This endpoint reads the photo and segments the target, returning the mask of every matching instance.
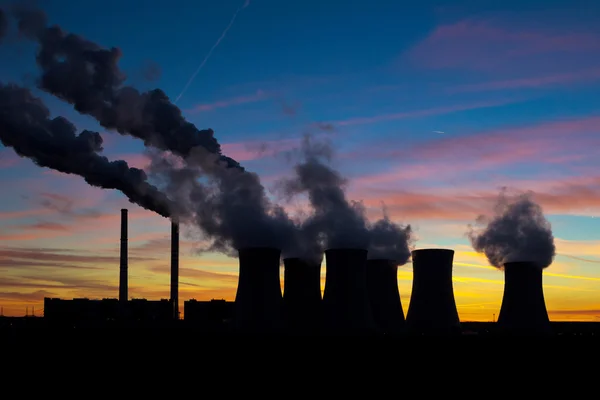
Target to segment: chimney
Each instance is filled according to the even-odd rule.
[[[298,258],[287,258],[283,260],[284,265],[283,315],[285,320],[286,330],[291,333],[317,333],[317,329],[320,328],[321,318],[321,305],[322,301],[321,292],[321,264],[314,263]]]
[[[173,318],[177,320],[179,319],[178,285],[179,271],[179,223],[175,221],[172,221],[171,226],[171,268],[170,297],[173,309]]]
[[[338,248],[325,250],[326,264],[326,282],[323,296],[324,328],[333,334],[360,334],[375,333],[376,329],[370,307],[366,279],[367,249],[344,249]]]
[[[379,328],[386,334],[398,334],[402,332],[405,324],[405,318],[402,306],[399,292],[397,276],[398,266],[394,260],[382,259],[369,259],[367,262],[367,283],[369,298],[374,319]]]
[[[544,297],[542,284],[543,278],[543,269],[531,262],[509,262],[504,265],[505,283],[502,303],[497,324],[500,333],[522,335],[538,335],[551,333],[551,328]]]
[[[128,302],[128,209],[121,209],[121,232],[120,255],[119,296],[119,302]]]
[[[406,320],[407,327],[410,333],[417,334],[434,335],[461,334],[459,318],[453,291],[452,274],[454,250],[445,249],[422,249],[412,251],[413,275],[413,282],[410,302]]]
[[[238,286],[235,301],[234,325],[237,331],[244,333],[272,333],[278,331],[281,327],[282,295],[280,280],[280,249],[265,247],[253,247],[238,249],[239,259],[239,271]]]

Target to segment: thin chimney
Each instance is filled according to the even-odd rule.
[[[121,209],[121,232],[120,255],[119,301],[122,302],[127,302],[128,298],[128,209]]]
[[[173,307],[173,317],[179,320],[178,286],[179,266],[179,223],[175,221],[172,221],[171,226],[171,289],[170,296]]]

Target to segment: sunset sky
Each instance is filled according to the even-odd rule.
[[[384,0],[250,0],[178,102],[187,119],[201,129],[212,128],[225,153],[259,175],[267,188],[293,170],[287,155],[306,133],[327,137],[336,149],[334,164],[350,181],[347,197],[364,202],[372,219],[380,218],[382,201],[394,221],[413,225],[417,235],[416,248],[442,247],[455,249],[454,290],[461,320],[490,321],[499,311],[504,282],[503,275],[472,249],[464,233],[481,213],[490,213],[501,187],[533,191],[553,227],[558,256],[544,274],[544,288],[550,320],[600,321],[600,156],[600,3],[587,1],[505,1],[486,8],[483,1],[439,1],[407,2]],[[119,192],[91,188],[80,178],[38,167],[0,146],[0,304],[5,315],[25,315],[26,306],[41,315],[44,297],[118,297],[119,209],[129,208],[129,294],[136,298],[169,298],[170,221],[132,204]],[[127,83],[145,91],[160,86],[174,101],[245,0],[99,1],[50,0],[41,2],[52,23],[107,47],[119,47],[123,53],[120,65],[129,78]],[[141,141],[103,130],[92,118],[78,114],[71,106],[35,89],[35,45],[18,39],[13,25],[9,36],[0,47],[0,82],[13,81],[32,88],[56,114],[67,117],[81,129],[98,130],[105,140],[104,154],[112,160],[123,159],[140,169],[147,165]],[[193,227],[182,227],[181,246],[180,307],[184,300],[234,299],[237,282],[237,260],[217,254],[198,254],[201,239]],[[411,263],[400,268],[398,280],[404,311],[408,310],[412,280]]]

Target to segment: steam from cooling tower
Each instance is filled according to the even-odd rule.
[[[403,265],[407,263],[410,258],[413,245],[415,241],[411,225],[402,225],[392,222],[384,208],[384,217],[373,224],[370,228],[370,244],[368,254],[368,259],[381,259],[394,260],[399,265]]]
[[[34,97],[28,89],[11,84],[0,84],[0,140],[4,146],[12,148],[19,156],[31,159],[35,164],[68,174],[74,174],[83,177],[88,184],[105,189],[117,189],[127,196],[129,201],[166,217],[168,216],[172,205],[166,196],[147,182],[146,174],[140,169],[129,167],[125,161],[111,161],[99,154],[102,150],[102,138],[99,133],[86,130],[77,135],[75,126],[63,117],[50,118],[50,111],[39,98]]]
[[[162,90],[156,89],[142,93],[133,87],[124,85],[126,77],[117,64],[121,56],[121,51],[117,48],[106,49],[86,39],[74,34],[64,32],[59,26],[47,26],[45,13],[40,10],[17,6],[12,11],[18,21],[19,30],[22,35],[37,42],[39,46],[36,61],[42,72],[37,84],[39,88],[73,105],[79,113],[92,116],[105,128],[114,130],[143,140],[145,145],[172,152],[186,158],[194,148],[203,148],[207,153],[217,155],[220,162],[229,167],[241,168],[236,161],[221,154],[221,149],[212,129],[199,130],[191,123],[185,120],[179,108],[173,104]]]
[[[348,200],[345,193],[346,180],[328,164],[331,159],[333,152],[331,146],[324,142],[313,142],[309,135],[305,136],[300,149],[300,162],[294,167],[295,173],[294,178],[284,179],[279,182],[279,188],[289,198],[306,192],[314,213],[308,217],[304,224],[306,231],[320,232],[324,240],[324,248],[354,248],[367,249],[369,242],[369,233],[365,211],[362,203]],[[315,235],[312,240],[318,240]],[[312,248],[318,249],[318,245]]]
[[[478,230],[470,226],[468,236],[474,249],[478,252],[484,253],[492,267],[503,268],[504,264],[510,262],[532,262],[542,268],[548,267],[552,262],[555,255],[554,239],[549,221],[545,218],[541,206],[534,202],[531,193],[522,194],[513,199],[507,199],[505,189],[500,194],[494,216],[490,217],[480,216],[477,221],[480,226]]]

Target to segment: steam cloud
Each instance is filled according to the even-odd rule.
[[[532,262],[543,268],[548,267],[552,262],[555,255],[555,245],[550,223],[546,220],[541,207],[532,200],[532,193],[526,193],[511,200],[507,198],[504,189],[500,195],[495,210],[495,215],[491,217],[480,216],[477,221],[479,225],[484,225],[477,230],[471,226],[467,234],[475,251],[485,254],[490,264],[498,268],[503,268],[504,264],[508,262],[525,261]]]
[[[384,217],[373,224],[370,230],[370,245],[368,255],[368,259],[383,259],[394,260],[399,265],[403,265],[407,263],[410,258],[413,245],[415,241],[412,230],[411,225],[402,226],[391,221],[384,209]]]
[[[50,112],[40,99],[33,96],[29,90],[12,84],[7,85],[0,83],[0,140],[4,146],[12,148],[19,156],[29,158],[40,167],[47,167],[64,173],[79,175],[90,185],[101,188],[119,190],[127,196],[131,202],[168,217],[170,206],[168,198],[147,182],[146,174],[142,170],[129,167],[125,161],[110,161],[105,157],[98,154],[102,149],[102,139],[99,133],[86,130],[77,135],[75,126],[63,117],[50,118]]]

